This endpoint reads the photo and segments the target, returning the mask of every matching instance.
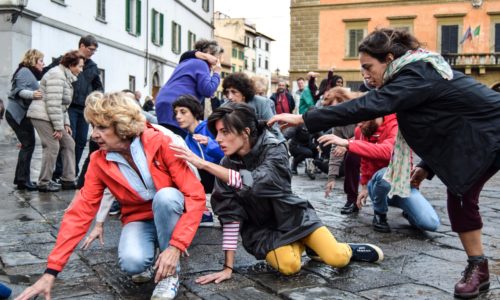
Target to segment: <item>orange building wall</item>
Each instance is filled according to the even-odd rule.
[[[402,2],[399,6],[381,6],[379,2],[389,2],[383,0],[361,1],[365,3],[374,2],[370,4],[365,4],[361,7],[340,5],[361,2],[357,0],[321,0],[319,4],[333,4],[321,7],[319,14],[319,37],[318,70],[326,70],[334,65],[338,71],[359,69],[359,61],[351,59],[345,59],[346,24],[343,19],[356,19],[371,18],[368,22],[368,33],[379,27],[388,27],[392,21],[386,17],[409,16],[417,16],[407,22],[413,23],[413,34],[431,50],[436,51],[438,47],[437,43],[438,19],[435,15],[465,14],[461,19],[463,23],[459,33],[459,40],[470,25],[473,32],[475,26],[481,25],[480,35],[471,41],[466,41],[458,52],[467,53],[479,52],[481,53],[490,52],[490,29],[491,25],[490,18],[485,12],[492,11],[500,11],[500,1],[485,1],[480,9],[474,9],[469,1],[457,2],[452,2],[444,4],[414,4],[415,1]]]

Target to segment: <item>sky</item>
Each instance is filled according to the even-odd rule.
[[[251,23],[255,23],[258,31],[277,40],[271,43],[271,58],[270,67],[273,73],[278,67],[280,70],[280,74],[288,74],[289,67],[290,53],[290,0],[253,0],[249,1],[237,0],[214,0],[214,11],[219,11],[233,18],[245,18]]]

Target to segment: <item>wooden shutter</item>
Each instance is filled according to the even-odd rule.
[[[161,12],[159,15],[159,33],[160,45],[163,45],[163,39],[164,23],[164,16]]]
[[[458,25],[443,25],[441,29],[442,34],[441,37],[441,53],[444,54],[453,53],[457,53],[458,51]]]
[[[139,36],[141,33],[141,9],[142,5],[141,4],[141,0],[136,0],[136,34]]]
[[[130,5],[130,0],[125,0],[126,4],[126,14],[125,23],[126,31],[129,32],[131,31],[131,26]]]
[[[156,38],[156,22],[157,14],[155,10],[153,9],[152,8],[151,15],[152,13],[151,24],[151,39],[152,43],[157,43]]]

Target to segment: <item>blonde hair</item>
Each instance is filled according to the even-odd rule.
[[[36,49],[29,49],[24,55],[22,60],[21,63],[23,65],[26,67],[34,67],[37,63],[39,59],[43,59],[44,58],[44,54],[40,51]]]
[[[266,96],[268,91],[268,82],[267,78],[260,76],[253,76],[252,79],[253,81],[256,94],[263,96]]]
[[[113,127],[117,135],[122,139],[129,139],[139,135],[144,131],[146,124],[146,120],[141,111],[141,109],[133,98],[125,93],[121,92],[108,93],[92,92],[86,99],[84,114],[86,120],[94,126]]]

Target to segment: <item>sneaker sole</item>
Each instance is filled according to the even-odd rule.
[[[384,255],[382,249],[375,245],[371,244],[363,244],[370,247],[377,253],[378,259],[376,260],[358,259],[356,260],[359,261],[365,262],[376,263],[380,262],[384,259]],[[352,244],[355,245],[357,244]]]
[[[203,222],[205,223],[200,223],[199,227],[212,227],[214,226],[214,222]]]

